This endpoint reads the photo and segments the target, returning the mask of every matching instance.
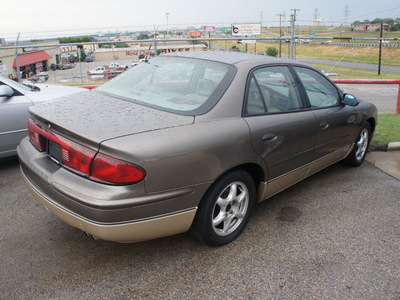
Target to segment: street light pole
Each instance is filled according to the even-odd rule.
[[[297,9],[291,9],[293,10],[293,14],[291,16],[291,31],[290,52],[290,59],[294,60],[295,58],[295,30],[296,12],[299,10]]]
[[[18,35],[14,45],[15,58],[16,62],[17,74],[17,78],[18,82],[21,82],[22,79],[21,78],[20,69],[18,53],[17,46],[19,39],[20,33],[18,33]]]

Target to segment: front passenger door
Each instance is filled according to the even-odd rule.
[[[308,98],[310,104],[310,108],[316,118],[316,130],[317,132],[315,152],[313,158],[313,162],[318,162],[318,166],[312,172],[316,171],[323,167],[333,163],[343,158],[348,152],[353,141],[356,122],[356,112],[354,107],[344,105],[341,100],[341,96],[336,86],[329,81],[325,76],[310,68],[296,66],[294,68],[302,83]]]

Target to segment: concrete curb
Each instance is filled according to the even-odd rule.
[[[388,145],[388,147],[387,151],[400,151],[400,142],[390,142]]]
[[[397,179],[398,180],[400,180],[400,151],[389,151],[385,152],[371,152],[366,156],[366,160],[374,165],[378,168]]]

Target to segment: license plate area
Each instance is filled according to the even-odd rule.
[[[61,147],[60,145],[50,140],[48,140],[47,148],[47,152],[48,154],[52,159],[53,160],[58,163],[61,164],[63,163]]]

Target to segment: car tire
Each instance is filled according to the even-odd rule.
[[[240,170],[236,170],[221,177],[212,185],[203,197],[199,205],[198,210],[190,230],[191,234],[208,245],[213,246],[221,246],[231,242],[239,236],[245,227],[250,217],[255,201],[256,190],[254,182],[251,176],[247,172]]]
[[[363,162],[367,154],[368,147],[370,142],[371,132],[371,127],[370,125],[367,121],[362,127],[362,128],[356,139],[355,144],[352,150],[349,155],[345,158],[344,162],[348,165],[353,166],[360,166]]]

